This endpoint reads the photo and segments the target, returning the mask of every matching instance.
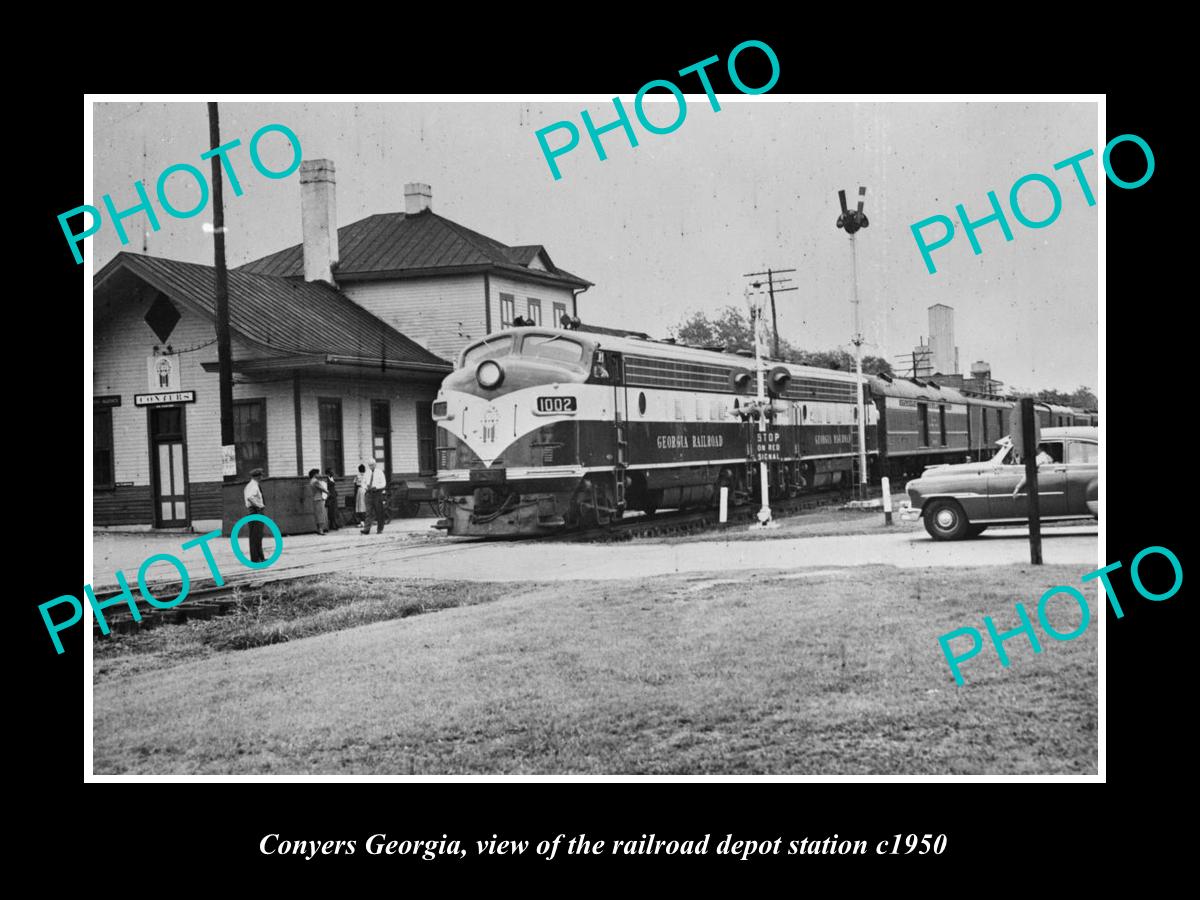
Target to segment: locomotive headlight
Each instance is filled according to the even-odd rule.
[[[478,365],[476,372],[476,377],[479,384],[486,389],[492,389],[497,387],[502,383],[504,376],[504,372],[499,363],[494,360],[485,360]]]

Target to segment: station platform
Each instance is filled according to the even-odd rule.
[[[305,534],[283,536],[284,550],[279,560],[267,569],[256,570],[246,567],[235,557],[228,536],[214,537],[208,544],[220,573],[228,584],[252,578],[260,582],[301,569],[315,574],[326,571],[353,570],[356,558],[375,564],[393,550],[419,543],[427,536],[432,540],[443,536],[433,527],[437,518],[395,518],[385,526],[384,532],[365,535],[356,527],[344,527],[325,535]],[[156,554],[171,554],[185,564],[193,588],[214,586],[213,577],[200,545],[183,551],[182,545],[198,537],[195,533],[174,530],[158,532],[129,532],[95,531],[93,535],[93,568],[89,582],[95,591],[118,588],[115,571],[122,571],[133,590],[139,568],[146,559]],[[146,573],[149,584],[179,583],[179,572],[170,562],[162,561],[153,564]],[[264,551],[269,560],[273,552],[273,539],[268,531],[264,537]],[[249,557],[249,542],[244,529],[238,540],[242,553]]]

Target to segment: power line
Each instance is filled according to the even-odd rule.
[[[774,270],[770,268],[764,272],[747,273],[742,277],[751,278],[766,275],[771,307],[773,336],[773,356],[779,359],[779,339],[775,298],[775,293],[798,290],[798,287],[780,287],[776,286],[793,280],[789,278],[776,279],[775,276],[782,273],[792,273],[798,271],[794,269],[788,269]],[[751,282],[752,287],[759,290],[763,285],[762,281]]]

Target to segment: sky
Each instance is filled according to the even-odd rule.
[[[865,184],[868,227],[856,236],[864,353],[894,358],[928,335],[927,307],[940,302],[955,308],[955,341],[964,373],[976,359],[991,362],[994,378],[1023,389],[1097,387],[1098,206],[1088,206],[1069,168],[1056,173],[1052,164],[1096,147],[1097,111],[1094,103],[817,103],[720,95],[720,112],[702,95],[688,95],[685,120],[672,134],[652,135],[637,122],[631,97],[622,97],[640,144],[632,148],[620,128],[601,136],[608,158],[599,161],[581,121],[580,110],[587,109],[598,127],[616,118],[612,102],[388,102],[221,103],[221,141],[242,140],[230,157],[245,193],[235,198],[226,183],[227,258],[231,267],[301,241],[298,173],[272,181],[253,169],[249,156],[250,137],[263,125],[281,122],[297,134],[304,158],[334,160],[338,225],[381,212],[403,211],[405,182],[429,183],[434,212],[509,245],[543,244],[555,264],[595,283],[579,300],[582,321],[665,336],[695,310],[714,314],[729,303],[744,308],[745,273],[788,268],[796,291],[776,295],[780,336],[806,350],[847,347],[852,333],[853,260],[846,232],[836,228],[839,188],[853,200]],[[160,172],[181,162],[209,171],[199,155],[210,147],[205,103],[95,103],[93,125],[93,206],[108,192],[118,210],[137,203],[134,182],[143,181],[151,198]],[[125,220],[131,243],[123,247],[109,221],[91,238],[97,270],[122,249],[212,265],[211,209],[177,220],[159,210],[160,231],[152,232],[141,214]],[[986,192],[996,191],[1014,234],[1008,243],[996,222],[978,228],[982,253],[975,256],[961,226],[952,242],[932,255],[938,272],[929,275],[909,227],[938,213],[954,218],[958,203],[976,220],[992,212]],[[1009,189],[1018,178],[1034,171],[1054,178],[1063,202],[1057,221],[1036,231],[1020,224],[1008,208]],[[577,125],[581,144],[557,160],[563,176],[555,181],[538,145],[536,131],[564,119]],[[1044,219],[1052,209],[1048,191],[1031,183],[1020,194],[1022,212],[1032,220]],[[284,137],[271,133],[259,144],[265,166],[282,170],[293,157]],[[194,205],[200,193],[185,174],[168,181],[168,198],[181,210]],[[677,114],[676,102],[665,94],[645,107],[651,121],[666,126]],[[1081,165],[1095,194],[1098,156]],[[561,131],[548,137],[553,147],[566,138]]]

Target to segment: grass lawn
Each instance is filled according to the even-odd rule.
[[[94,735],[95,773],[771,773],[1095,773],[1097,746],[1096,626],[1066,644],[1045,638],[1037,656],[1023,639],[1008,642],[1011,667],[1003,669],[990,647],[963,666],[966,685],[956,687],[936,637],[992,614],[999,629],[1015,626],[1014,600],[1032,607],[1047,586],[1078,583],[1077,567],[1013,568],[897,569],[878,567],[757,575],[692,575],[623,582],[496,585],[323,578],[264,613],[233,616],[124,638],[97,639]],[[1050,613],[1061,631],[1074,627],[1066,607]],[[444,610],[412,617],[415,603]]]

